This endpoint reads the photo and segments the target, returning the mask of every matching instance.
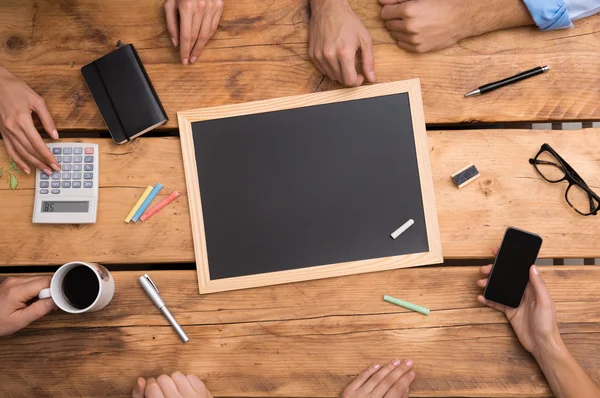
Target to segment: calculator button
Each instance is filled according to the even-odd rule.
[[[84,179],[87,180],[92,180],[93,178],[93,173],[84,173]]]
[[[71,173],[62,173],[62,179],[71,179]]]
[[[94,154],[94,148],[92,147],[86,147],[84,152],[85,152],[86,155],[89,155]]]
[[[52,181],[51,183],[51,187],[54,188],[60,188],[60,181]]]
[[[40,179],[43,180],[48,180],[50,176],[47,174],[43,172],[40,172]]]
[[[62,164],[61,170],[64,171],[71,171],[72,169],[72,165],[70,164],[64,164],[63,166]]]
[[[72,156],[63,156],[63,160],[62,158],[63,163],[71,163],[72,161]]]
[[[84,188],[92,188],[93,186],[93,182],[91,181],[84,181]]]
[[[55,180],[59,180],[61,175],[61,173],[59,172],[54,171],[52,174],[52,179]]]
[[[84,162],[87,163],[93,163],[94,159],[94,157],[92,156],[85,156],[84,158]]]
[[[55,156],[56,161],[60,163],[61,161],[62,163],[62,156]]]
[[[41,194],[47,194],[49,193],[48,189],[40,189],[39,192]]]
[[[69,181],[63,181],[62,184],[62,188],[71,188],[71,182]]]
[[[41,181],[40,184],[40,188],[48,188],[49,186],[49,182],[47,181]]]
[[[61,154],[62,152],[62,148],[58,147],[54,147],[56,148],[52,148],[52,153],[56,155],[57,154]]]
[[[84,167],[84,171],[93,171],[93,164],[85,164]]]
[[[60,190],[58,189],[52,189],[51,192],[53,194],[60,194]]]
[[[73,162],[76,163],[81,163],[82,161],[82,156],[73,156]]]
[[[75,164],[74,163],[72,171],[73,170],[74,171],[81,171],[82,169],[82,165],[80,164]]]
[[[74,172],[76,173],[72,173],[72,178],[76,180],[78,180],[82,178],[82,173],[78,172]]]
[[[81,188],[81,181],[73,181],[72,184],[72,188]]]
[[[82,154],[82,148],[80,147],[76,147],[74,148],[73,149],[73,154],[78,155]]]

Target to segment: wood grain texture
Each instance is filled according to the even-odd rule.
[[[589,258],[600,257],[600,247],[597,242],[598,217],[583,217],[574,212],[563,199],[566,185],[545,183],[528,163],[529,157],[534,156],[545,141],[571,164],[596,192],[600,191],[600,178],[597,172],[600,168],[600,129],[587,129],[580,131],[501,130],[427,132],[444,258],[485,258],[491,256],[491,249],[498,246],[506,226],[514,226],[540,234],[545,239],[539,256],[549,258],[561,257]],[[6,176],[0,179],[0,219],[5,230],[0,236],[0,265],[60,264],[75,260],[94,261],[103,264],[119,263],[194,262],[194,253],[180,143],[178,138],[145,138],[123,146],[113,145],[109,139],[86,139],[100,145],[100,180],[98,222],[92,225],[35,225],[31,223],[34,177],[19,176],[19,189],[9,191]],[[181,197],[144,223],[126,224],[123,220],[146,187],[160,181],[165,187],[161,198],[174,190],[180,191]],[[471,162],[476,165],[482,177],[463,189],[456,189],[450,175]],[[8,167],[4,148],[0,147],[0,167]]]
[[[551,393],[533,358],[521,347],[503,315],[476,302],[478,267],[429,267],[398,270],[215,294],[198,297],[195,271],[162,271],[150,273],[171,310],[191,338],[185,346],[137,284],[140,272],[114,272],[116,292],[112,303],[103,311],[79,316],[55,312],[14,335],[0,340],[0,393],[3,397],[48,396],[124,397],[128,395],[138,376],[154,376],[179,370],[200,375],[215,396],[235,397],[280,396],[333,397],[362,369],[373,363],[408,357],[414,360],[417,377],[411,389],[411,397],[465,396],[470,397],[549,397]],[[600,312],[597,305],[600,267],[596,266],[541,267],[541,272],[556,303],[560,331],[568,347],[596,382],[600,382]],[[427,317],[381,301],[383,294],[391,294],[432,309]]]
[[[191,110],[178,113],[178,120],[188,196],[198,276],[199,288],[201,294],[324,278],[424,265],[443,263],[442,250],[428,148],[427,136],[424,120],[419,80],[410,80],[334,91],[210,108]],[[211,279],[206,240],[206,234],[202,210],[201,191],[197,167],[192,123],[196,122],[300,108],[390,95],[408,93],[412,123],[425,221],[427,229],[428,252],[334,264],[324,264],[317,267],[311,267],[215,280]]]
[[[0,63],[23,79],[45,98],[60,130],[105,128],[79,71],[82,66],[112,50],[118,40],[135,44],[170,118],[165,128],[176,128],[176,111],[293,95],[339,88],[321,75],[310,62],[307,49],[308,5],[307,0],[284,0],[273,3],[250,0],[226,2],[219,29],[195,65],[186,67],[180,66],[178,51],[172,47],[166,29],[161,0],[104,1],[82,0],[4,0],[0,5]],[[430,54],[410,54],[398,48],[384,27],[378,3],[368,0],[350,0],[351,5],[373,36],[378,83],[420,78],[422,83],[426,123],[445,123],[484,121],[575,120],[597,119],[599,115],[600,60],[596,35],[600,25],[600,15],[577,21],[575,30],[540,32],[533,27],[496,32],[464,40],[450,48]],[[549,73],[477,98],[463,99],[462,95],[479,85],[506,77],[538,65],[547,65],[553,69]]]

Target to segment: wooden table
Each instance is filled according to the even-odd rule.
[[[552,395],[533,358],[522,349],[502,314],[476,304],[476,266],[440,266],[401,270],[202,296],[198,296],[195,271],[177,270],[194,260],[179,140],[175,135],[176,111],[337,88],[314,69],[307,56],[306,31],[309,15],[306,0],[226,2],[221,27],[195,66],[181,67],[164,26],[161,1],[10,0],[0,3],[0,64],[25,80],[45,98],[63,137],[100,144],[100,204],[97,224],[68,226],[32,225],[33,177],[19,177],[19,189],[10,192],[5,180],[0,180],[0,265],[25,272],[33,266],[58,265],[74,259],[102,262],[112,270],[118,287],[113,302],[102,312],[79,316],[55,312],[11,337],[0,339],[0,397],[128,396],[137,376],[153,376],[178,370],[199,375],[216,396],[335,396],[364,366],[398,357],[413,357],[417,374],[410,396],[504,396],[537,397]],[[596,33],[600,28],[600,16],[577,22],[575,30],[541,33],[530,27],[485,35],[432,54],[408,54],[397,48],[383,27],[375,1],[355,0],[350,2],[374,37],[377,77],[380,82],[421,77],[426,118],[429,125],[468,122],[591,120],[600,118],[600,60]],[[597,191],[600,187],[600,128],[580,131],[497,130],[429,131],[430,152],[445,259],[463,260],[489,258],[508,224],[538,232],[545,238],[541,257],[600,257],[597,218],[577,216],[563,201],[564,187],[544,183],[527,162],[545,141],[557,149]],[[79,73],[80,67],[111,50],[118,40],[135,44],[171,120],[161,131],[119,147],[106,138],[86,138],[105,128]],[[600,381],[600,312],[597,303],[600,267],[592,266],[544,267],[541,271],[557,304],[559,327],[568,346],[596,381]],[[126,225],[122,220],[145,186],[159,181],[183,197],[142,225]],[[119,271],[128,267],[146,268],[159,262],[163,270],[150,272],[171,309],[192,339],[184,346],[136,283],[143,271]],[[552,66],[551,73],[476,99],[460,98],[475,85],[544,63]],[[451,173],[471,162],[477,165],[483,177],[465,189],[457,190],[448,178]],[[396,295],[433,309],[428,317],[381,303],[382,294]],[[0,150],[0,168],[8,165],[3,146]]]

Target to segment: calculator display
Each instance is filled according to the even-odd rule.
[[[89,201],[42,201],[41,206],[41,212],[44,213],[54,212],[55,213],[81,213],[88,212],[89,208]]]

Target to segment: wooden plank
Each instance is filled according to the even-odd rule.
[[[436,264],[443,262],[440,234],[429,158],[428,145],[423,113],[420,85],[418,79],[400,82],[291,97],[284,99],[273,99],[242,104],[186,111],[178,113],[183,160],[185,169],[192,229],[194,237],[194,250],[197,264],[200,293],[208,293],[339,276],[423,265]],[[200,189],[192,129],[192,123],[200,121],[211,120],[307,107],[395,94],[406,93],[409,99],[414,138],[427,235],[428,251],[404,255],[334,264],[325,264],[320,266],[258,274],[215,280],[211,279],[210,273]]]
[[[410,396],[529,397],[551,397],[548,387],[533,359],[519,344],[505,318],[500,313],[476,303],[478,267],[429,267],[399,270],[208,295],[199,298],[194,271],[159,271],[151,273],[169,307],[191,338],[188,344],[183,344],[137,284],[138,272],[113,272],[117,289],[112,303],[104,311],[79,316],[55,312],[17,334],[0,340],[0,396],[127,396],[138,375],[147,376],[178,370],[198,374],[216,396],[288,396],[333,397],[364,367],[396,357],[414,358],[417,377]],[[568,347],[596,381],[600,382],[600,312],[597,307],[600,267],[595,266],[542,267],[542,274],[557,305],[559,328]],[[429,307],[433,310],[428,317],[382,302],[381,297],[386,292]]]
[[[540,234],[545,239],[540,256],[547,258],[563,257],[590,258],[600,257],[600,247],[597,243],[597,222],[594,216],[583,217],[571,210],[564,200],[565,184],[547,184],[535,172],[528,159],[536,154],[542,143],[547,142],[563,156],[596,191],[600,191],[600,180],[597,171],[600,167],[600,129],[588,129],[580,131],[505,130],[455,131],[430,131],[428,137],[444,258],[490,258],[491,249],[499,246],[505,227],[514,226]],[[35,225],[31,223],[34,177],[20,176],[18,190],[10,192],[5,176],[0,181],[0,217],[6,232],[0,235],[0,265],[62,264],[74,260],[96,261],[103,264],[120,263],[194,262],[194,253],[179,138],[144,138],[122,146],[112,144],[109,139],[87,139],[100,145],[100,199],[97,223],[92,225]],[[162,197],[177,189],[182,196],[148,221],[135,224],[125,224],[123,220],[146,186],[161,182],[165,187]],[[454,185],[449,175],[470,163],[474,163],[483,176],[460,191]],[[0,167],[8,167],[4,148],[0,147]]]
[[[125,4],[118,0],[103,1],[79,0],[57,4],[50,0],[10,0],[0,3],[0,37],[3,49],[0,53],[0,63],[22,78],[46,99],[59,129],[96,129],[105,127],[80,74],[80,67],[112,50],[118,40],[135,44],[170,118],[165,128],[176,128],[176,111],[300,94],[341,87],[323,78],[309,60],[306,41],[309,14],[305,0],[286,0],[272,3],[249,0],[226,3],[220,28],[195,66],[180,66],[178,51],[172,47],[163,21],[162,0],[134,0]],[[598,93],[587,88],[600,86],[600,61],[596,53],[595,33],[600,25],[600,15],[577,21],[575,30],[540,32],[534,27],[507,30],[464,40],[448,49],[429,54],[410,54],[398,48],[385,30],[376,1],[351,0],[351,5],[370,31],[374,42],[378,83],[419,78],[422,82],[426,123],[449,123],[479,121],[586,120],[598,118]],[[545,63],[553,67],[550,73],[478,98],[463,99],[462,95],[477,86]]]

